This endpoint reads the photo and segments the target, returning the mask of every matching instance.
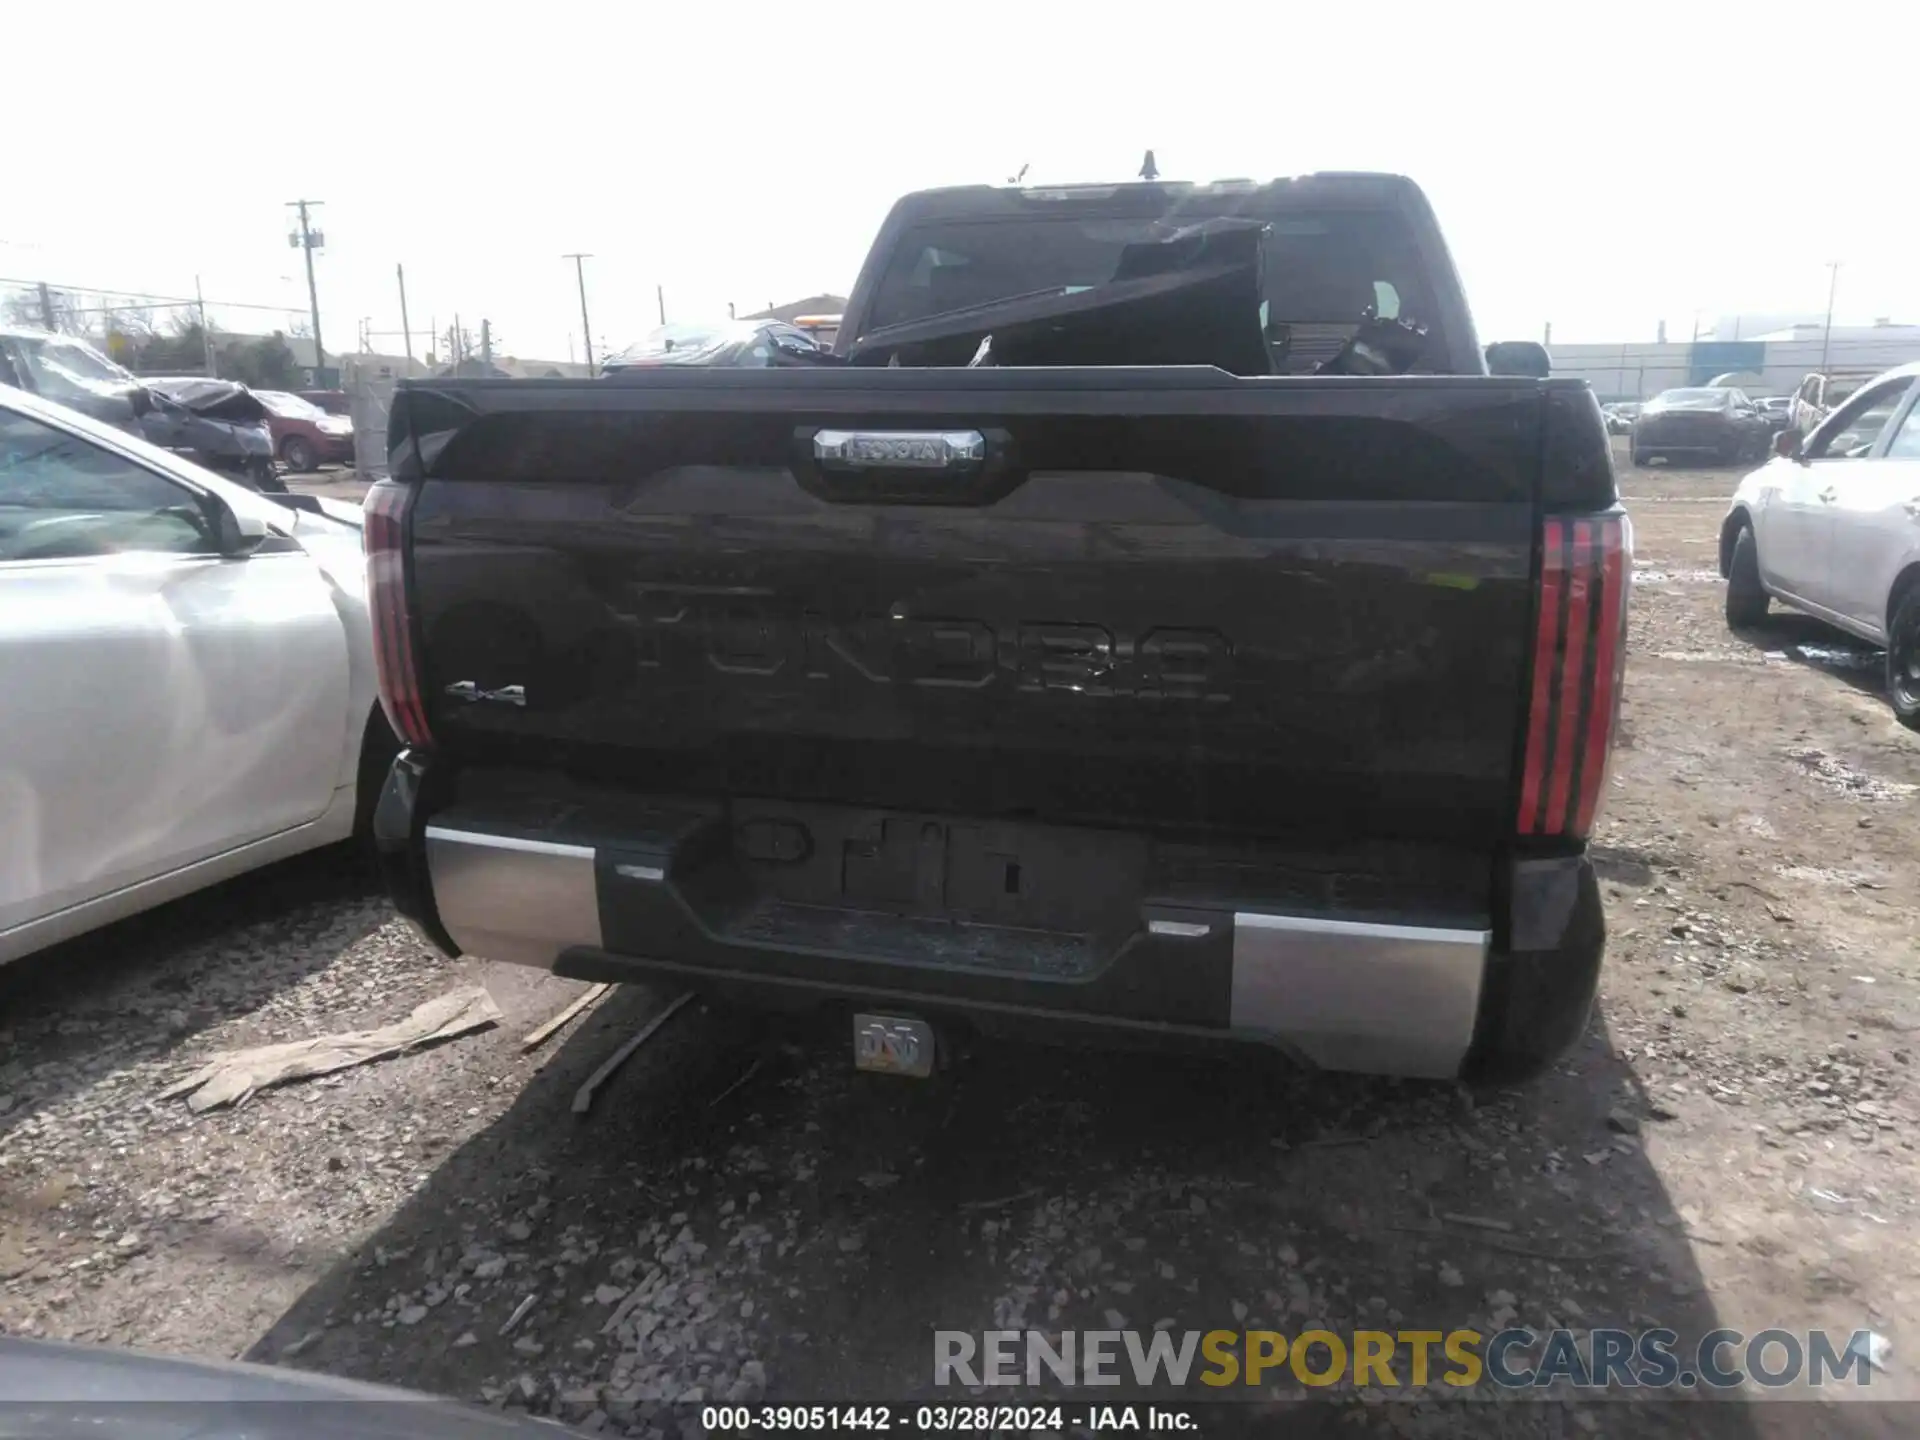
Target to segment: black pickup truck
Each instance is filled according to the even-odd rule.
[[[1489,374],[1439,228],[1418,188],[1398,176],[1318,175],[1266,184],[963,188],[909,195],[889,215],[853,290],[833,356],[763,370],[654,369],[593,381],[405,381],[390,412],[391,476],[368,495],[366,531],[383,700],[404,745],[375,813],[381,859],[398,906],[440,947],[590,980],[646,980],[747,1001],[845,1009],[866,1068],[925,1074],[947,1026],[1148,1041],[1263,1043],[1320,1068],[1510,1080],[1541,1069],[1583,1031],[1605,940],[1586,838],[1603,791],[1621,684],[1631,544],[1598,403],[1582,383]]]

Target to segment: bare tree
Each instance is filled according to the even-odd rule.
[[[13,289],[0,300],[0,318],[13,325],[31,328],[46,328],[51,309],[52,330],[62,333],[84,333],[84,306],[79,297],[69,291],[49,289],[44,292],[34,289]]]
[[[98,328],[104,333],[116,333],[141,340],[162,333],[161,323],[154,307],[142,304],[114,305],[109,301],[102,301],[100,305],[99,324],[88,329]],[[167,312],[167,329],[177,335],[194,323],[192,310],[183,308]]]

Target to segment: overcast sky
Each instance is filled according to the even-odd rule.
[[[504,353],[564,359],[581,328],[567,252],[584,250],[595,343],[625,344],[654,323],[657,284],[675,321],[848,288],[876,225],[899,192],[946,183],[1003,182],[1025,163],[1028,183],[1131,178],[1150,145],[1167,179],[1259,178],[1318,169],[1399,170],[1426,187],[1449,237],[1483,337],[1606,341],[1688,337],[1696,314],[1825,308],[1829,259],[1840,258],[1839,318],[1920,320],[1911,80],[1895,72],[1917,52],[1920,4],[1802,9],[1697,4],[1570,6],[1054,3],[670,4],[208,3],[187,8],[13,5],[7,16],[9,142],[0,210],[0,276],[188,295],[305,308],[305,287],[284,201],[317,197],[328,246],[316,262],[327,349],[349,347],[364,316],[400,350],[394,263],[405,262],[413,327],[490,318]]]

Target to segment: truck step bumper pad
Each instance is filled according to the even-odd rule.
[[[1457,1074],[1472,1039],[1491,938],[1490,931],[1368,923],[1259,912],[1234,913],[1230,1025],[1236,1032],[1278,1039],[1321,1068],[1447,1079]]]
[[[550,968],[565,949],[575,946],[599,947],[602,941],[593,847],[497,835],[430,824],[425,827],[425,850],[435,901],[444,928],[461,951],[492,960]]]

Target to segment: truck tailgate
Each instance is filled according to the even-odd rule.
[[[1207,368],[652,373],[595,382],[422,381],[402,388],[389,423],[395,482],[411,486],[408,573],[425,711],[439,751],[457,765],[540,766],[653,794],[778,800],[1200,835],[1426,840],[1488,853],[1512,828],[1531,635],[1546,392],[1534,382],[1480,378],[1242,379]]]

